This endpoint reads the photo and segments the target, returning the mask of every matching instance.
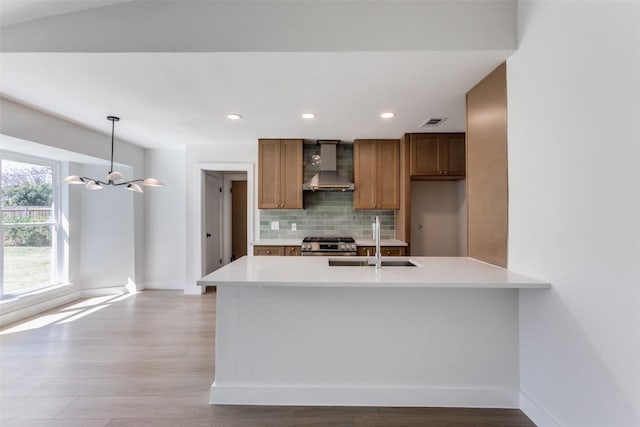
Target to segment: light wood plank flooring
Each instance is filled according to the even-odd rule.
[[[198,297],[171,291],[145,291],[132,296],[104,297],[77,302],[0,330],[0,423],[3,427],[30,426],[98,427],[145,426],[406,426],[534,426],[534,424],[519,410],[423,408],[321,407],[216,406],[207,404],[214,371],[215,292]]]

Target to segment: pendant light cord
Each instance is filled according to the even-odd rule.
[[[112,126],[111,145],[111,160],[110,171],[109,173],[113,172],[113,167],[114,147],[114,130],[115,120],[113,120],[109,119],[112,121]]]

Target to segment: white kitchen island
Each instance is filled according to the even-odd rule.
[[[461,257],[396,257],[383,259],[412,260],[419,266],[407,267],[329,266],[328,257],[254,257],[242,258],[202,278],[198,283],[203,286],[217,285],[215,379],[211,388],[210,402],[217,404],[427,406],[492,407],[518,407],[519,391],[518,340],[518,293],[546,290],[551,285],[473,259]]]

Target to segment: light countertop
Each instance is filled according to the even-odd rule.
[[[296,239],[267,239],[257,240],[253,242],[253,246],[300,246],[302,242],[301,238]],[[399,240],[393,239],[381,239],[381,246],[407,246],[407,243]],[[375,244],[374,239],[355,239],[357,246],[374,246]]]
[[[381,257],[385,260],[411,260],[419,265],[415,267],[383,267],[378,270],[369,266],[361,267],[329,266],[328,259],[333,257],[311,256],[307,257],[275,256],[245,256],[200,279],[198,285],[233,286],[352,287],[473,288],[498,288],[502,289],[515,288],[550,288],[551,284],[509,271],[503,268],[465,257]],[[338,260],[347,257],[334,257]],[[363,259],[367,257],[349,257]]]

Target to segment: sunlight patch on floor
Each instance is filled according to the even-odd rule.
[[[54,324],[63,324],[72,322],[80,319],[97,312],[109,306],[114,303],[120,302],[140,292],[134,292],[132,293],[121,293],[85,299],[73,304],[58,308],[34,318],[0,330],[0,335],[6,335],[40,328]]]

